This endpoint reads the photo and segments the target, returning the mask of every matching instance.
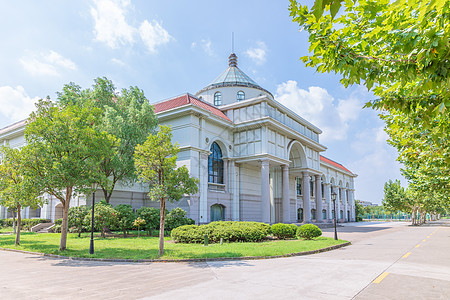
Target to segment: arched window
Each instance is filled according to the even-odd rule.
[[[302,208],[298,208],[297,213],[297,218],[299,223],[303,222],[303,210]]]
[[[224,217],[225,215],[225,208],[223,205],[219,204],[215,204],[211,206],[210,211],[211,218],[211,222],[217,221],[221,221],[225,219]]]
[[[215,183],[223,184],[223,165],[222,152],[219,146],[215,141],[212,145],[210,149],[211,153],[208,158],[208,182]]]
[[[237,94],[237,101],[240,101],[245,100],[245,93],[242,91],[238,91]]]
[[[214,104],[215,106],[219,106],[222,105],[222,97],[221,92],[216,92],[214,95]]]

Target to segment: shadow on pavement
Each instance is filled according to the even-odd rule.
[[[390,229],[392,229],[392,227],[353,227],[347,226],[349,227],[338,227],[338,232],[343,232],[352,233],[357,232],[361,233],[368,232],[372,232]],[[334,228],[327,228],[322,230],[324,232],[333,232],[334,230]]]

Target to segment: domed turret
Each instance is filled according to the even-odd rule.
[[[265,94],[272,98],[274,97],[270,92],[260,86],[241,70],[237,66],[237,57],[235,53],[231,53],[229,57],[229,67],[212,82],[207,86],[195,94],[197,96],[217,106],[228,104],[235,102],[260,96]]]

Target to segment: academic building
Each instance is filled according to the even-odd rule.
[[[237,67],[237,56],[233,52],[229,57],[229,67],[213,81],[195,94],[184,94],[153,104],[160,125],[171,125],[173,132],[173,142],[179,143],[178,166],[185,165],[193,176],[200,180],[198,193],[184,198],[179,202],[167,204],[168,208],[181,207],[199,224],[218,220],[255,221],[270,223],[313,223],[332,222],[334,215],[332,195],[336,197],[336,216],[340,222],[355,221],[354,180],[357,176],[342,165],[322,155],[327,148],[320,143],[321,130],[277,101],[270,92],[259,85]],[[136,209],[145,206],[159,207],[159,203],[150,201],[147,196],[145,185],[137,183],[131,187],[118,184],[109,203],[115,205],[121,203],[130,204]],[[22,218],[40,217],[54,220],[62,217],[62,206],[56,198],[47,195],[47,203],[37,210],[25,207]],[[19,147],[24,144],[25,120],[0,129],[0,144],[8,144],[13,147]],[[92,200],[83,196],[71,200],[71,205],[90,205]],[[0,207],[0,218],[12,217],[5,207]],[[101,199],[102,193],[98,190],[96,199]]]

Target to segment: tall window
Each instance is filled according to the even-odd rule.
[[[322,198],[325,198],[324,188],[324,184],[322,180],[321,183],[321,194]]]
[[[310,196],[313,197],[314,195],[314,190],[315,186],[314,182],[315,184],[314,178],[312,175],[310,178]]]
[[[311,219],[316,220],[316,211],[317,210],[313,209],[311,211]]]
[[[302,195],[302,179],[301,177],[297,177],[296,180],[296,194],[298,195]]]
[[[223,205],[219,204],[215,204],[211,206],[210,211],[211,218],[211,222],[217,221],[221,221],[225,219],[224,217],[225,215],[225,208]]]
[[[216,92],[214,95],[214,104],[215,106],[219,106],[222,105],[222,97],[221,92]]]
[[[245,93],[242,91],[238,91],[237,94],[237,101],[240,101],[245,100]]]
[[[210,151],[212,152],[211,153],[208,158],[208,182],[214,183],[218,183],[223,184],[223,163],[222,154],[221,150],[219,146],[215,141],[211,146]]]

